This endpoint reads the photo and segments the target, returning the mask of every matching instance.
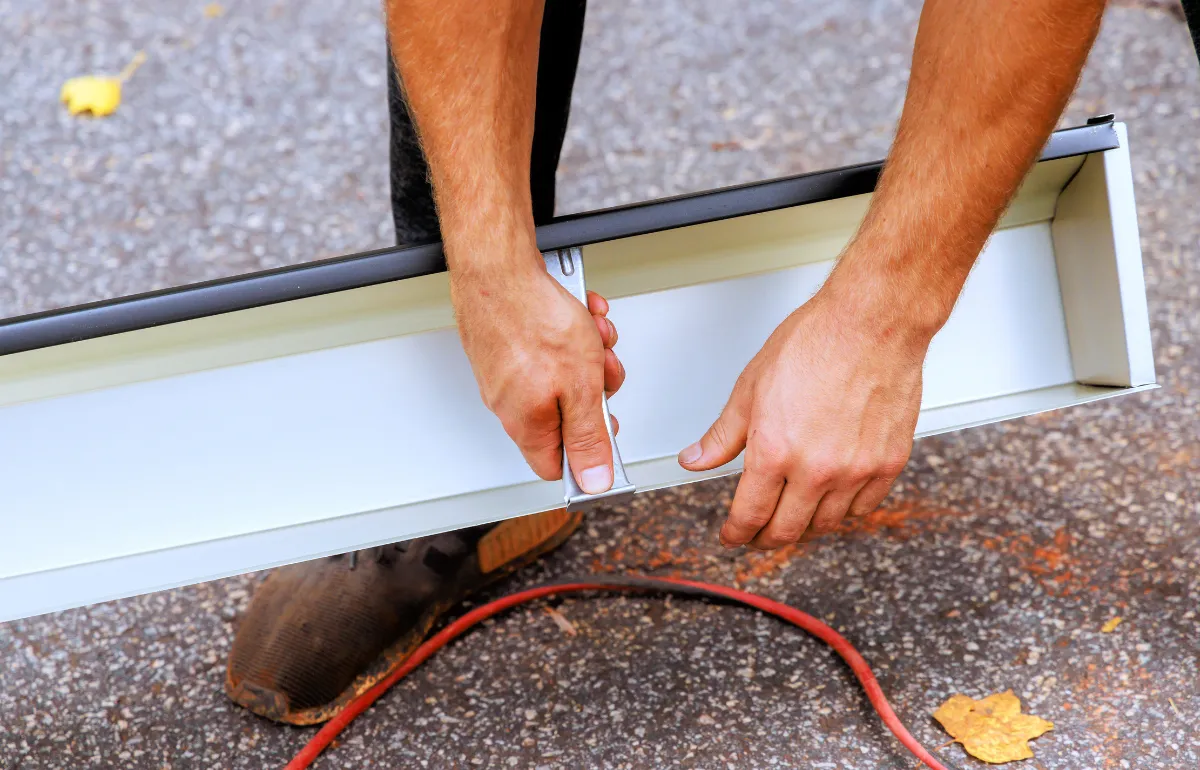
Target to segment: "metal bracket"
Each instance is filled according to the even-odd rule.
[[[579,486],[570,468],[565,449],[563,459],[563,478],[567,511],[587,510],[602,502],[606,504],[622,502],[632,497],[636,490],[627,477],[615,438],[606,397],[602,395],[601,402],[603,416],[612,450],[613,464],[613,485],[608,491],[597,495],[587,495]],[[587,301],[582,252],[578,246],[566,249],[550,251],[543,254],[548,273],[574,296],[586,305]]]

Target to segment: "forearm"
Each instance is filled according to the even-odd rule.
[[[907,97],[898,131],[869,211],[851,247],[835,271],[833,283],[849,287],[866,304],[886,295],[878,328],[927,340],[946,321],[974,261],[1052,130],[1073,89],[1099,27],[1104,0],[927,0],[921,16]]]
[[[485,405],[494,412],[533,470],[545,480],[561,478],[565,453],[579,486],[590,495],[608,491],[614,479],[611,444],[603,415],[603,394],[619,389],[625,373],[612,349],[617,337],[603,299],[592,294],[585,305],[550,277],[537,247],[531,201],[530,174],[543,0],[386,0],[392,53],[430,170],[460,336]]]
[[[534,262],[537,255],[530,201],[529,172],[533,125],[539,35],[543,8],[542,0],[500,0],[481,4],[470,0],[387,0],[388,27],[393,55],[430,169],[437,208],[451,274],[482,272],[503,276],[509,262]]]

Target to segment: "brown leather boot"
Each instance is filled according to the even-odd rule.
[[[233,701],[262,716],[295,725],[316,724],[332,718],[352,700],[396,669],[421,643],[438,617],[476,590],[512,572],[562,544],[578,526],[582,516],[562,509],[279,568],[259,586],[238,630],[228,663],[224,690]]]

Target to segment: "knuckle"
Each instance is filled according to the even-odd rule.
[[[771,519],[771,512],[754,512],[745,516],[745,523],[747,527],[759,531],[768,525]]]
[[[878,508],[879,504],[874,499],[862,502],[856,502],[847,514],[853,517],[859,517],[868,515]]]
[[[510,435],[533,436],[553,435],[557,437],[560,423],[557,402],[553,399],[536,398],[532,396],[521,403],[498,411],[501,422]]]
[[[549,455],[557,457],[561,451],[561,444],[559,435],[555,432],[525,432],[512,438],[527,455],[538,457]]]
[[[786,444],[770,436],[765,436],[760,433],[755,435],[751,450],[747,452],[746,461],[747,469],[771,475],[782,475],[788,468],[790,464],[790,453]]]
[[[831,518],[819,521],[815,521],[811,524],[810,528],[815,535],[823,535],[831,533],[836,530],[841,521],[841,515],[836,518]]]
[[[548,425],[538,430],[528,426],[522,434],[522,443],[531,449],[547,451],[552,450],[560,450],[562,445],[562,437],[557,427]]]
[[[772,536],[772,541],[778,544],[774,547],[779,547],[796,543],[802,536],[804,529],[793,525],[787,525],[779,528]]]
[[[515,410],[503,410],[496,413],[506,433],[515,440],[519,442],[523,441],[524,437],[531,432],[529,429],[529,425],[521,413]]]
[[[557,395],[553,387],[545,383],[537,383],[530,386],[516,404],[516,409],[525,419],[544,419],[552,415],[557,415],[558,409],[558,400]]]
[[[750,511],[743,511],[730,516],[731,523],[742,529],[749,530],[756,532],[760,530],[768,524],[771,518],[771,512],[767,511],[754,510]]]
[[[528,448],[537,448],[542,447],[556,449],[561,445],[561,424],[556,414],[539,415],[520,410],[514,410],[510,412],[498,415],[502,426],[507,434],[520,446]]]
[[[860,453],[850,464],[846,475],[849,481],[858,484],[863,483],[878,475],[879,471],[883,464],[881,460],[873,454]]]
[[[583,376],[581,377],[572,377],[571,384],[564,389],[562,394],[565,408],[570,411],[578,413],[586,413],[593,408],[598,408],[603,386],[602,379],[597,379],[591,376]],[[602,358],[596,371],[602,373],[603,369],[603,361]]]
[[[853,455],[836,443],[829,443],[814,446],[806,450],[803,460],[804,469],[809,478],[825,483],[833,482],[846,475],[853,462]]]
[[[909,452],[902,453],[892,453],[886,456],[879,465],[874,475],[881,478],[888,479],[894,479],[900,475],[907,464],[909,457]]]
[[[565,440],[565,445],[568,452],[588,454],[602,452],[607,446],[607,436],[602,432],[594,429],[573,435]]]
[[[805,475],[814,487],[827,487],[833,485],[840,476],[840,464],[834,459],[828,456],[813,458],[810,462]]]

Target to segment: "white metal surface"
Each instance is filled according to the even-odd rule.
[[[1136,209],[1125,125],[1116,124],[1122,147],[1088,157],[1070,186],[1060,196],[1052,229],[1068,327],[1071,331],[1073,368],[1078,382],[1100,385],[1122,385],[1155,381],[1155,374],[1136,216],[1111,216],[1108,228],[1093,224],[1106,219],[1109,212],[1132,212]]]
[[[444,276],[432,276],[0,358],[0,620],[154,590],[561,506],[561,482],[538,482],[483,405],[451,323]],[[955,313],[930,350],[918,435],[928,435],[1151,387],[1154,380],[1127,151],[1040,163],[973,272]],[[590,286],[610,297],[629,380],[611,404],[622,423],[620,442],[630,479],[642,491],[700,478],[677,467],[673,455],[704,432],[721,408],[738,373],[778,322],[818,288],[866,207],[866,195],[586,247]]]

